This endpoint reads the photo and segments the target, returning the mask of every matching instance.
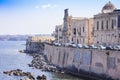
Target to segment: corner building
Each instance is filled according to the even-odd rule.
[[[115,4],[113,4],[109,1],[106,5],[105,3],[105,7],[104,5],[101,11],[101,13],[94,15],[94,44],[99,45],[99,44],[106,45],[111,45],[120,44],[120,9],[116,9],[114,5]]]
[[[62,43],[62,33],[63,25],[56,25],[55,30],[55,42],[60,43]]]
[[[65,9],[64,12],[63,26],[62,37],[62,43],[66,43],[73,42],[79,44],[77,43],[84,44],[92,44],[93,42],[93,38],[92,34],[93,28],[93,19],[91,18],[79,17],[75,17],[69,16],[68,11],[68,9]]]

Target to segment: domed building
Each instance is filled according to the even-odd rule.
[[[108,3],[104,5],[101,11],[101,13],[94,15],[94,44],[99,45],[99,44],[106,45],[111,45],[120,44],[120,9],[116,9],[116,8],[112,2],[111,4],[110,0]]]
[[[105,5],[104,7],[103,5],[102,12],[103,13],[107,13],[112,12],[116,9],[114,5],[114,3],[113,5],[110,1],[106,4]]]

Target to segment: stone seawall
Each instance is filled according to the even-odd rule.
[[[116,51],[102,50],[87,49],[83,49],[68,47],[59,47],[47,44],[45,44],[45,53],[43,53],[47,56],[48,60],[50,63],[55,65],[59,67],[68,70],[66,71],[79,76],[84,75],[91,77],[93,76],[107,80],[111,80],[111,78],[120,80],[120,51]]]
[[[27,41],[26,44],[26,52],[29,53],[44,53],[44,42],[39,42],[31,41]]]

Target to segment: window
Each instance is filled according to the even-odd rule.
[[[61,31],[61,29],[58,30]]]
[[[115,34],[115,39],[117,37]]]
[[[77,39],[77,45],[79,43],[79,39]]]
[[[103,20],[101,23],[101,29],[103,30],[104,29],[103,26]]]
[[[73,37],[72,40],[73,42]]]
[[[83,37],[83,42],[84,44],[85,40]]]
[[[106,28],[108,31],[108,19],[106,22]]]
[[[118,17],[118,24],[117,24],[120,29],[120,14]]]
[[[114,23],[112,19],[112,23],[111,27],[113,30],[114,26]]]
[[[81,35],[81,26],[80,29],[79,35]]]
[[[114,26],[116,26],[116,20],[113,21]]]
[[[97,30],[99,30],[99,22],[97,20]]]
[[[113,20],[112,18],[112,23],[111,27],[113,30],[115,25],[116,27],[116,20]]]
[[[76,35],[76,28],[74,28],[74,35]]]
[[[84,31],[84,25],[83,27],[83,33]]]

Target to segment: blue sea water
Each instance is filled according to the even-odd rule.
[[[24,71],[25,72],[30,72],[36,77],[38,75],[43,75],[43,74],[47,76],[47,80],[82,80],[84,79],[80,79],[80,78],[65,74],[54,73],[52,72],[42,72],[42,71],[37,69],[33,69],[30,67],[28,67],[28,64],[31,62],[32,58],[30,55],[22,53],[19,53],[19,50],[21,50],[25,49],[25,41],[0,41],[0,80],[19,80],[23,77],[14,76],[10,76],[3,74],[3,71],[10,70],[20,69]]]

